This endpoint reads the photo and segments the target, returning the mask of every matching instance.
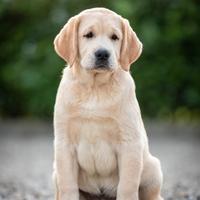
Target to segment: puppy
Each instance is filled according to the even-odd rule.
[[[68,21],[56,37],[54,43],[56,53],[67,62],[69,66],[64,69],[63,75],[58,89],[55,106],[54,119],[54,125],[55,139],[54,144],[55,152],[54,171],[53,175],[56,189],[56,200],[62,200],[95,199],[95,197],[122,200],[162,200],[160,193],[162,182],[162,174],[159,160],[150,154],[148,144],[147,138],[135,92],[135,84],[129,72],[130,65],[138,59],[142,51],[142,44],[130,26],[127,20],[107,9],[103,8],[95,8],[86,10],[75,16]]]

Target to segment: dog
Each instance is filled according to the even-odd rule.
[[[62,78],[57,93],[54,112],[54,168],[53,177],[55,185],[55,200],[99,199],[136,200],[163,200],[160,193],[162,184],[162,172],[159,160],[151,155],[149,151],[148,141],[135,92],[135,86],[134,81],[129,73],[130,65],[140,57],[142,50],[142,44],[135,33],[130,26],[128,21],[111,10],[104,8],[91,8],[83,11],[79,14],[69,19],[54,40],[54,46],[56,53],[68,63],[68,67],[64,69]]]

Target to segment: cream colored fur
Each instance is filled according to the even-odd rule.
[[[54,173],[53,175],[56,188],[56,200],[73,200],[84,199],[79,194],[79,189],[92,194],[100,194],[102,190],[108,196],[115,197],[119,200],[162,200],[160,193],[162,181],[162,174],[159,161],[150,154],[148,144],[147,138],[135,92],[135,84],[129,72],[129,68],[131,63],[138,59],[142,51],[142,45],[135,33],[129,25],[127,20],[107,9],[101,8],[94,8],[82,12],[78,15],[70,19],[60,32],[56,37],[54,43],[56,52],[70,65],[64,69],[62,79],[58,89],[55,106],[54,121],[55,138],[54,145],[55,150]],[[97,49],[102,47],[108,49],[110,53],[110,70],[102,70],[94,69],[94,53]],[[88,39],[83,36],[90,31],[95,33],[93,38]],[[114,31],[120,40],[114,41],[110,38]]]

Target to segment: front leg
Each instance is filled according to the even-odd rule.
[[[67,133],[67,122],[59,122],[55,119],[54,127],[55,129],[54,154],[55,152],[54,169],[54,176],[55,188],[56,192],[55,197],[56,200],[78,200],[79,198],[78,183],[77,184],[78,178],[78,168],[75,151],[75,148],[73,144],[70,144]]]
[[[119,168],[119,183],[117,193],[117,200],[138,200],[139,198],[138,190],[139,190],[140,179],[142,170],[142,145],[138,142],[139,143],[128,142],[124,142],[126,143],[120,145],[119,147],[118,156],[119,164],[118,162]]]

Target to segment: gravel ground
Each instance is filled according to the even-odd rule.
[[[0,200],[53,200],[53,190],[51,178],[53,154],[53,137],[52,124],[48,122],[42,122],[18,120],[16,121],[0,121]],[[162,192],[165,200],[200,200],[200,126],[194,125],[178,124],[158,122],[151,122],[147,121],[145,124],[148,133],[151,152],[159,158],[161,162],[164,174],[164,184]]]

